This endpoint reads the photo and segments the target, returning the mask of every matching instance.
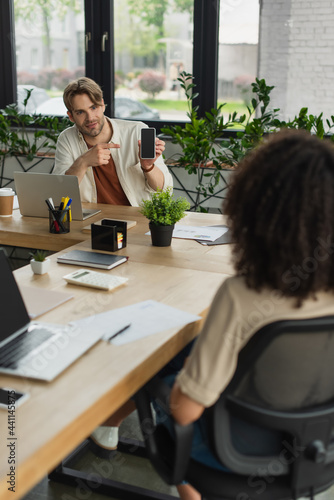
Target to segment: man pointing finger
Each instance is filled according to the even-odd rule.
[[[165,189],[172,185],[172,178],[162,158],[164,147],[164,141],[156,139],[156,157],[152,160],[145,160],[140,157],[139,143],[140,130],[147,126],[142,122],[113,119],[104,116],[105,108],[102,91],[98,84],[89,78],[84,77],[70,83],[65,89],[63,98],[68,111],[68,115],[74,125],[61,133],[58,139],[56,153],[54,174],[76,175],[78,178],[82,202],[91,202],[138,206],[143,199],[148,199],[151,193],[158,189]]]

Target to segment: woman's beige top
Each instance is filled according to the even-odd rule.
[[[231,277],[226,280],[219,289],[212,304],[202,331],[197,340],[185,367],[178,376],[177,380],[182,392],[194,400],[207,407],[215,403],[221,393],[229,383],[235,371],[239,352],[258,329],[263,326],[274,321],[285,319],[299,319],[334,315],[334,294],[322,292],[317,295],[317,299],[306,299],[300,308],[295,308],[296,299],[283,297],[279,291],[265,289],[260,293],[248,288],[243,277]]]

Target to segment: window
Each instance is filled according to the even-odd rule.
[[[64,88],[69,81],[85,73],[84,64],[82,56],[82,47],[78,47],[78,43],[83,43],[84,22],[83,9],[85,0],[72,1],[72,8],[67,6],[67,2],[60,1],[55,3],[47,2],[43,4],[36,0],[14,0],[15,24],[15,34],[16,48],[20,47],[19,56],[16,60],[17,82],[20,89],[19,99],[21,104],[23,89],[35,87],[30,99],[36,107],[33,111],[39,112],[39,105],[43,105],[43,109],[47,110],[44,96],[46,91],[49,98],[61,96]],[[44,89],[43,93],[37,89]]]
[[[43,5],[37,0],[1,0],[0,5],[1,18],[7,19],[7,26],[15,26],[16,51],[7,50],[7,63],[0,60],[0,66],[8,68],[8,61],[17,71],[15,75],[7,71],[5,84],[10,91],[0,93],[0,108],[11,102],[7,96],[16,94],[17,85],[34,85],[45,90],[51,99],[60,97],[68,80],[84,74],[96,80],[103,89],[109,116],[121,115],[148,121],[159,129],[164,124],[186,119],[186,106],[184,93],[177,79],[182,70],[193,73],[199,94],[197,100],[200,115],[216,104],[218,33],[218,10],[219,0],[92,0],[77,0],[53,2],[46,0]],[[8,38],[8,29],[0,31],[3,42]],[[36,50],[31,64],[32,49]],[[58,6],[51,11],[52,4]],[[197,56],[193,62],[193,52]],[[47,112],[47,102],[43,106]],[[15,10],[15,24],[13,16]]]
[[[31,49],[31,60],[30,67],[33,69],[38,69],[39,65],[38,49],[33,47]]]
[[[259,0],[239,0],[231,2],[231,0],[222,0],[220,4],[219,45],[218,74],[218,101],[227,103],[226,111],[236,110],[242,112],[245,110],[245,106],[250,103],[251,88],[251,84],[257,76],[258,58],[259,16]]]
[[[199,96],[195,100],[200,117],[219,102],[230,101],[237,111],[242,111],[243,102],[249,98],[246,90],[254,76],[264,78],[268,84],[275,87],[271,94],[271,107],[280,109],[280,119],[290,119],[303,107],[308,107],[311,114],[318,115],[323,111],[325,119],[333,115],[334,95],[332,57],[334,48],[333,27],[333,0],[323,0],[319,2],[303,2],[299,0],[82,0],[61,0],[52,3],[60,8],[50,12],[47,24],[38,0],[0,0],[0,74],[5,76],[0,81],[0,109],[10,102],[17,90],[16,71],[20,83],[44,87],[50,96],[60,95],[69,78],[85,73],[102,85],[109,116],[115,116],[115,109],[125,117],[126,107],[120,105],[120,97],[137,102],[147,106],[154,117],[149,122],[159,130],[163,124],[185,120],[184,95],[178,86],[177,77],[182,68],[192,73]],[[19,11],[22,6],[29,6],[31,17],[27,14],[23,17]],[[14,25],[16,29],[16,45],[12,34]],[[38,56],[32,56],[32,48],[38,49]],[[45,0],[44,5],[50,5],[52,0]],[[64,50],[69,56],[63,59]],[[65,8],[70,3],[73,9]],[[14,21],[14,3],[16,16]]]
[[[133,118],[144,119],[143,117],[151,115],[151,119],[170,120],[185,120],[187,111],[184,94],[177,79],[182,71],[192,72],[193,34],[193,20],[194,6],[192,0],[185,1],[175,0],[164,2],[153,0],[115,0],[114,5],[115,26],[114,30],[115,48],[115,98],[125,97],[133,100],[132,107],[137,100],[137,113],[132,111],[127,115],[125,107],[118,104],[115,110],[115,116],[122,118]],[[148,107],[144,112],[139,103],[144,103]],[[155,112],[149,109],[153,107]]]

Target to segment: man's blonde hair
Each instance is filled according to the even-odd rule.
[[[103,93],[101,87],[93,80],[89,78],[85,77],[80,78],[71,82],[67,85],[64,91],[63,97],[64,103],[69,112],[73,112],[72,101],[76,95],[87,94],[90,99],[95,105],[100,106],[103,104]]]

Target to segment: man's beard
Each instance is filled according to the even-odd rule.
[[[104,126],[105,120],[103,116],[101,120],[98,120],[97,127],[96,127],[92,130],[90,130],[87,126],[89,123],[79,127],[80,132],[84,135],[92,137],[94,137],[98,136],[101,132]]]

